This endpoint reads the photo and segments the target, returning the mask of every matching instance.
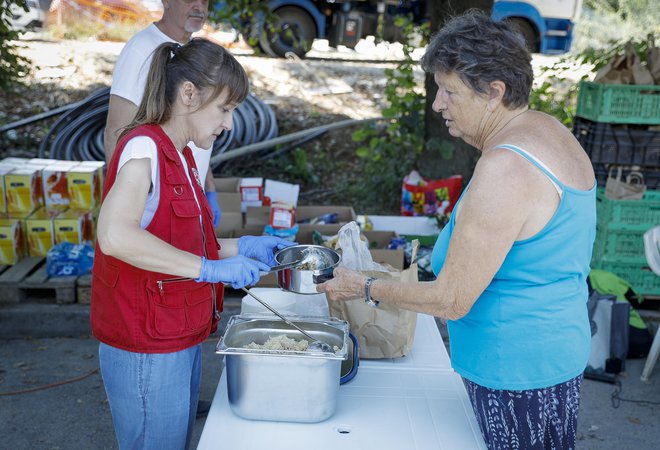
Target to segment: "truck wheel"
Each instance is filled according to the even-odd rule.
[[[538,34],[535,27],[531,23],[524,19],[520,18],[510,18],[505,21],[515,30],[522,35],[527,45],[528,50],[532,53],[540,52],[539,39]]]
[[[312,43],[317,35],[315,23],[309,15],[302,9],[295,7],[283,7],[273,12],[277,17],[274,25],[274,31],[267,31],[261,34],[259,41],[260,46],[263,51],[271,56],[284,57],[287,52],[292,52],[302,58],[311,48]]]

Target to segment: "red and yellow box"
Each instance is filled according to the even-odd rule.
[[[101,194],[101,188],[98,168],[92,167],[82,167],[79,165],[70,170],[67,174],[67,179],[68,193],[70,202],[69,204],[71,209],[80,210],[91,211],[100,204]]]
[[[25,247],[24,236],[21,219],[0,218],[0,264],[5,265],[12,265],[16,263],[25,256]]]
[[[55,240],[54,218],[63,212],[59,210],[49,210],[41,208],[25,219],[25,231],[27,243],[27,253],[31,256],[47,256],[48,250],[53,247]]]
[[[0,166],[0,213],[6,212],[7,210],[6,198],[5,175],[12,172],[14,169],[14,167],[6,166]]]
[[[42,206],[43,206],[43,188],[41,180],[41,168],[35,167],[25,166],[16,169],[5,175],[5,184],[7,203],[7,212],[12,213],[30,213]]]
[[[49,209],[60,208],[66,209],[70,205],[70,200],[67,181],[67,175],[71,170],[79,164],[75,162],[62,161],[48,166],[42,170],[42,174],[44,197],[44,206]]]
[[[55,236],[55,244],[59,244],[63,242],[69,242],[74,244],[93,243],[94,237],[92,218],[92,211],[69,209],[56,216],[53,220]]]

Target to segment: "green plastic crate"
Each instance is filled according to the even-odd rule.
[[[605,257],[615,257],[620,260],[625,261],[633,261],[641,258],[645,258],[643,238],[644,233],[651,227],[645,225],[637,226],[611,225],[599,223],[594,247],[592,261],[597,261]]]
[[[650,228],[660,223],[660,191],[656,190],[647,190],[641,200],[611,200],[606,197],[602,189],[597,194],[597,212],[599,224],[646,226]]]
[[[597,122],[637,124],[660,124],[660,86],[654,85],[631,85],[605,84],[582,81],[579,87],[576,115]]]
[[[612,260],[608,256],[592,263],[591,268],[605,270],[613,273],[629,283],[638,294],[652,296],[656,296],[660,295],[660,276],[656,275],[649,267],[645,259],[639,259],[635,261],[627,262]]]

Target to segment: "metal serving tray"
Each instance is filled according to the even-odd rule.
[[[216,348],[216,353],[225,355],[228,396],[230,407],[235,414],[246,419],[293,422],[320,422],[330,417],[335,412],[340,381],[342,360],[348,357],[349,338],[348,323],[337,319],[327,319],[315,317],[290,317],[291,320],[315,338],[341,348],[335,353],[321,352],[282,351],[259,349],[247,349],[242,347],[252,342],[263,344],[269,337],[284,334],[299,341],[304,336],[280,320],[270,316],[246,314],[231,317],[224,334]]]

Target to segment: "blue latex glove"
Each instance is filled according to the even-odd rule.
[[[220,260],[208,260],[202,256],[202,264],[200,277],[194,281],[201,282],[208,282],[215,283],[220,282],[231,285],[235,289],[239,289],[245,286],[251,286],[257,283],[261,277],[260,272],[265,272],[269,270],[269,266],[261,262],[240,255]]]
[[[274,257],[274,252],[293,245],[297,245],[297,243],[288,241],[274,236],[244,236],[238,239],[238,254],[269,264],[271,266],[277,265]]]
[[[218,202],[217,192],[213,191],[207,191],[205,195],[212,211],[213,215],[213,224],[216,229],[220,223],[221,217],[221,211],[220,206]]]

